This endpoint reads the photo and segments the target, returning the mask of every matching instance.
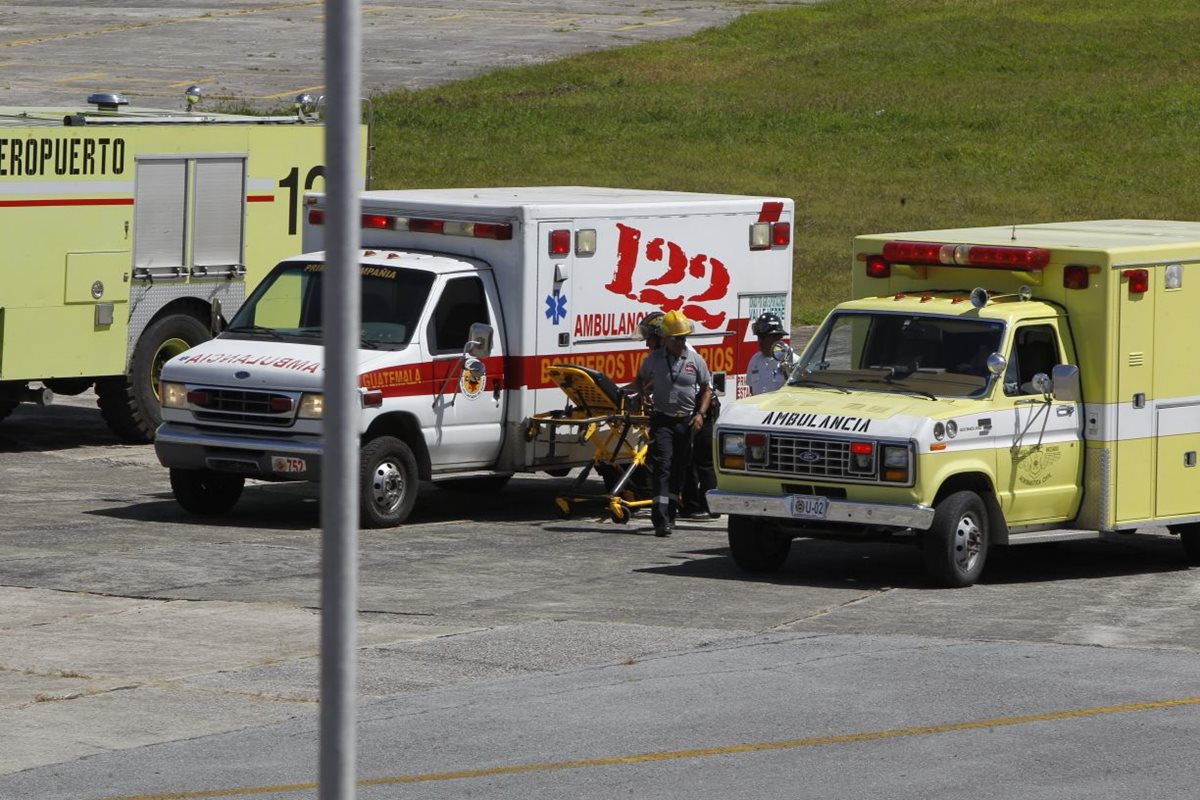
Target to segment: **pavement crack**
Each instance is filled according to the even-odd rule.
[[[787,621],[782,622],[768,628],[763,632],[775,632],[788,629],[793,624],[820,618],[841,610],[880,598],[897,590],[891,587],[886,587],[881,589],[871,591],[866,594],[842,603],[821,608],[809,614]]]

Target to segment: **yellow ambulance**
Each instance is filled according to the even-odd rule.
[[[162,363],[203,340],[240,305],[247,292],[279,259],[299,249],[303,194],[323,187],[324,127],[299,97],[297,114],[266,117],[210,113],[184,102],[180,111],[132,108],[123,96],[103,93],[88,97],[88,108],[0,108],[0,238],[6,246],[0,261],[0,419],[10,414],[20,402],[49,402],[54,392],[77,395],[94,386],[103,417],[114,432],[130,442],[149,441],[161,421],[156,382]]]
[[[729,544],[740,568],[769,572],[784,565],[793,537],[904,541],[920,546],[929,575],[940,584],[963,587],[977,581],[993,546],[1106,537],[1160,525],[1181,536],[1188,563],[1200,564],[1200,346],[1194,336],[1200,279],[1200,222],[1104,220],[863,235],[854,240],[852,299],[833,310],[801,353],[785,388],[729,404],[715,431],[720,486],[708,495],[711,509],[728,515]]]

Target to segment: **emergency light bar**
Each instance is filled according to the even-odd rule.
[[[507,241],[512,239],[512,223],[497,223],[406,217],[375,213],[364,213],[361,217],[361,227],[365,229],[399,231],[404,231]],[[323,225],[325,216],[324,209],[310,209],[308,213],[308,223],[315,225]]]
[[[882,257],[885,262],[915,265],[960,266],[1021,271],[1034,271],[1042,269],[1049,263],[1050,251],[1043,248],[894,241],[883,244]]]

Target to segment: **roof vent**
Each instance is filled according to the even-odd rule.
[[[128,105],[130,101],[125,97],[116,93],[99,92],[88,95],[87,102],[91,104],[95,104],[100,111],[117,111],[119,106]]]

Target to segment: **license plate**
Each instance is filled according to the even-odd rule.
[[[290,474],[306,472],[306,463],[304,459],[292,457],[272,456],[272,470],[277,473]]]
[[[789,499],[791,515],[796,518],[817,519],[824,519],[828,506],[828,498],[819,496],[793,495]]]

